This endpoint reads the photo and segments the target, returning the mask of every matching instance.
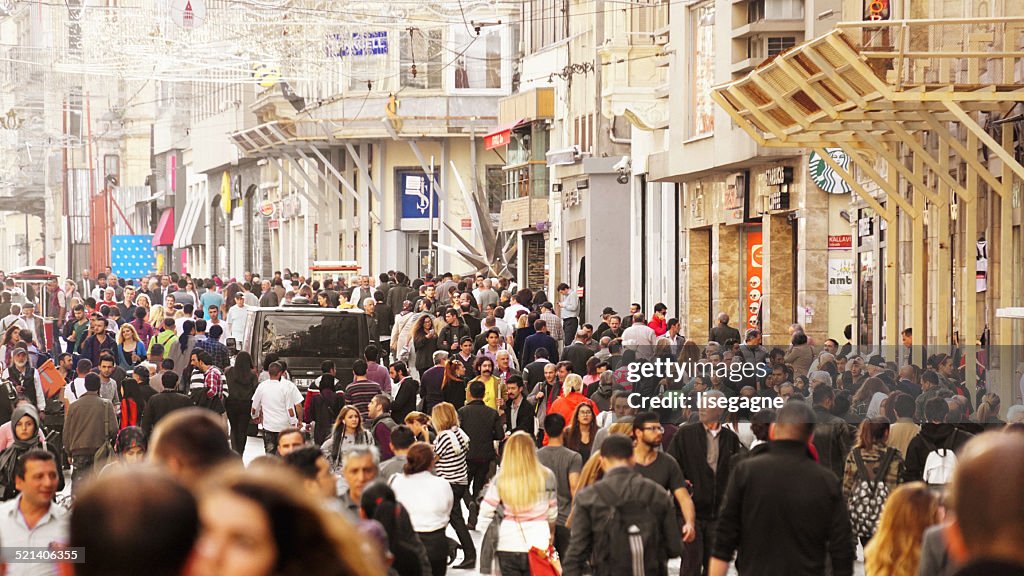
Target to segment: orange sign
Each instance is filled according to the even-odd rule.
[[[747,320],[747,328],[757,328],[758,320],[764,290],[763,281],[763,255],[762,235],[761,231],[751,231],[746,233],[746,282],[745,286],[746,294],[746,308],[745,313]]]

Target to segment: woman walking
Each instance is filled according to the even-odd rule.
[[[362,418],[358,409],[354,406],[349,405],[342,408],[335,422],[331,435],[322,445],[322,450],[331,468],[332,473],[341,473],[344,454],[353,448],[362,445],[371,446],[375,444],[372,434],[364,428]]]
[[[251,416],[252,400],[257,384],[257,377],[254,370],[252,358],[249,352],[241,351],[236,355],[234,365],[229,367],[225,375],[229,395],[224,402],[230,429],[231,448],[239,454],[243,454],[247,440],[247,432]]]
[[[437,431],[437,437],[434,442],[434,447],[437,457],[436,469],[438,476],[450,482],[455,504],[451,507],[450,522],[455,531],[464,554],[463,562],[454,568],[461,569],[473,569],[476,563],[476,549],[462,514],[461,501],[468,487],[468,469],[467,458],[470,439],[467,433],[461,429],[458,415],[454,407],[448,403],[441,403],[433,408],[431,419]]]
[[[425,547],[433,576],[445,576],[447,568],[448,544],[445,532],[454,507],[458,505],[452,491],[452,485],[432,472],[436,458],[433,448],[428,444],[418,441],[410,447],[403,473],[394,475],[390,482],[397,501],[407,510],[414,530]]]

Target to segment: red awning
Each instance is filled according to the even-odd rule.
[[[174,230],[174,208],[165,208],[162,213],[152,240],[152,246],[164,246],[173,245],[175,233]]]
[[[513,123],[495,129],[484,137],[485,145],[485,149],[489,150],[500,147],[507,146],[511,140],[511,130],[524,122],[521,118]]]

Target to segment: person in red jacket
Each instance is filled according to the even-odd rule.
[[[565,380],[562,384],[562,395],[554,401],[548,413],[557,413],[563,416],[566,422],[570,422],[578,404],[585,403],[592,407],[595,418],[600,412],[595,403],[583,394],[583,379],[578,375],[573,373],[566,376]]]
[[[660,302],[655,305],[654,312],[648,325],[655,333],[659,337],[665,334],[668,330],[666,315],[667,315],[667,306],[663,303]]]

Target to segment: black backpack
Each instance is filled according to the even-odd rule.
[[[623,499],[614,493],[604,484],[599,482],[592,487],[604,505],[610,508],[609,516],[601,526],[595,527],[592,565],[595,575],[640,576],[659,573],[659,555],[662,548],[660,522],[650,507],[650,502],[633,499]],[[628,480],[629,484],[642,481],[641,477],[635,476]]]

